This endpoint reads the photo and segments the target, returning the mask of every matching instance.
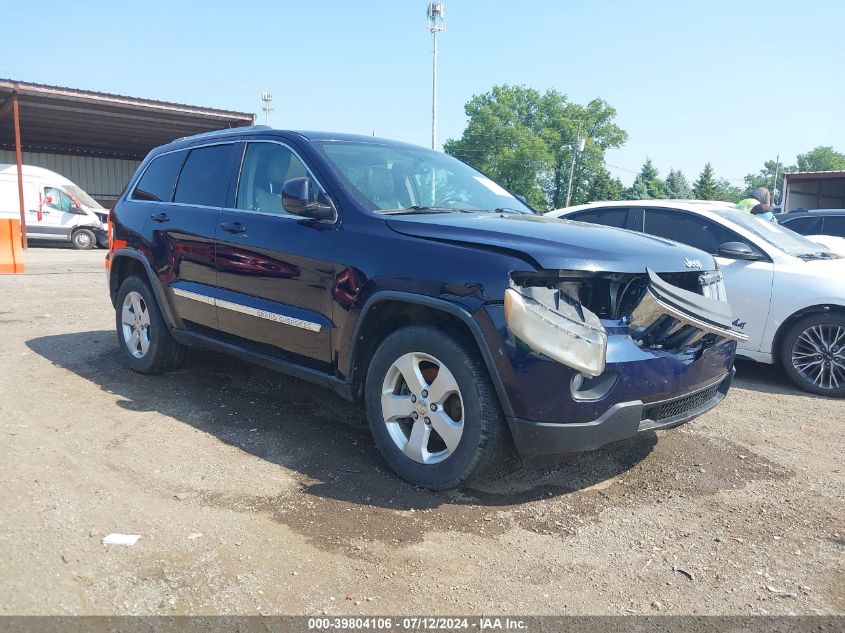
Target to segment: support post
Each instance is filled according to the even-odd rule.
[[[21,143],[20,124],[19,105],[16,93],[12,95],[12,104],[15,139],[15,147],[17,170],[21,232],[21,245],[23,249],[27,249],[26,224],[24,195],[22,171],[22,152]]]
[[[432,85],[432,149],[437,150],[437,104],[438,62],[437,31],[432,31],[433,41],[433,62]]]

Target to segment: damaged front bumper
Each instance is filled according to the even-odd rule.
[[[606,444],[631,438],[639,434],[680,425],[712,409],[725,398],[733,380],[735,369],[731,368],[728,372],[711,384],[674,397],[654,402],[645,403],[640,400],[621,402],[612,405],[597,419],[581,423],[551,423],[515,418],[508,419],[516,451],[524,458],[535,458],[543,456],[577,453],[596,449]]]
[[[626,301],[615,302],[624,308],[601,320],[578,299],[590,298],[583,281],[580,286],[565,278],[558,284],[548,277],[531,278],[532,286],[513,283],[506,293],[503,307],[505,347],[511,367],[503,367],[514,410],[508,417],[516,448],[523,457],[584,451],[643,432],[682,424],[719,404],[731,386],[736,343],[747,338],[731,328],[731,308],[726,301],[720,272],[714,270],[686,279],[700,285],[697,293],[674,285],[649,270],[640,290]],[[630,280],[622,279],[619,286],[630,287]],[[624,290],[617,297],[625,300]]]

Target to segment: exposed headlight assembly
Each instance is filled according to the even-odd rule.
[[[535,352],[540,353],[590,376],[598,376],[603,373],[606,361],[607,335],[597,316],[563,291],[545,287],[523,287],[513,284],[505,291],[504,307],[507,324],[511,332]]]

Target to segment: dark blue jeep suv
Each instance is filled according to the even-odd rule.
[[[347,399],[364,402],[371,432],[384,459],[402,478],[436,490],[458,486],[481,476],[511,455],[545,456],[584,451],[649,430],[680,424],[712,408],[724,397],[731,383],[736,339],[721,277],[711,256],[686,246],[621,230],[542,217],[494,181],[448,155],[397,142],[349,135],[282,131],[257,126],[188,137],[151,151],[110,213],[108,275],[120,346],[130,368],[143,373],[163,372],[180,364],[186,345],[203,345],[328,386]]]

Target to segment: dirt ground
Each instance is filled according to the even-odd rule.
[[[103,252],[33,247],[27,253],[28,275],[0,277],[0,614],[651,614],[842,614],[845,610],[845,402],[803,394],[789,385],[776,368],[741,362],[734,390],[718,409],[682,427],[614,445],[553,468],[519,468],[477,488],[434,494],[399,481],[381,461],[368,435],[342,422],[360,411],[323,389],[206,351],[194,351],[189,366],[168,376],[146,377],[132,373],[120,362],[103,269]],[[113,532],[142,535],[135,546],[103,546],[102,537]]]

